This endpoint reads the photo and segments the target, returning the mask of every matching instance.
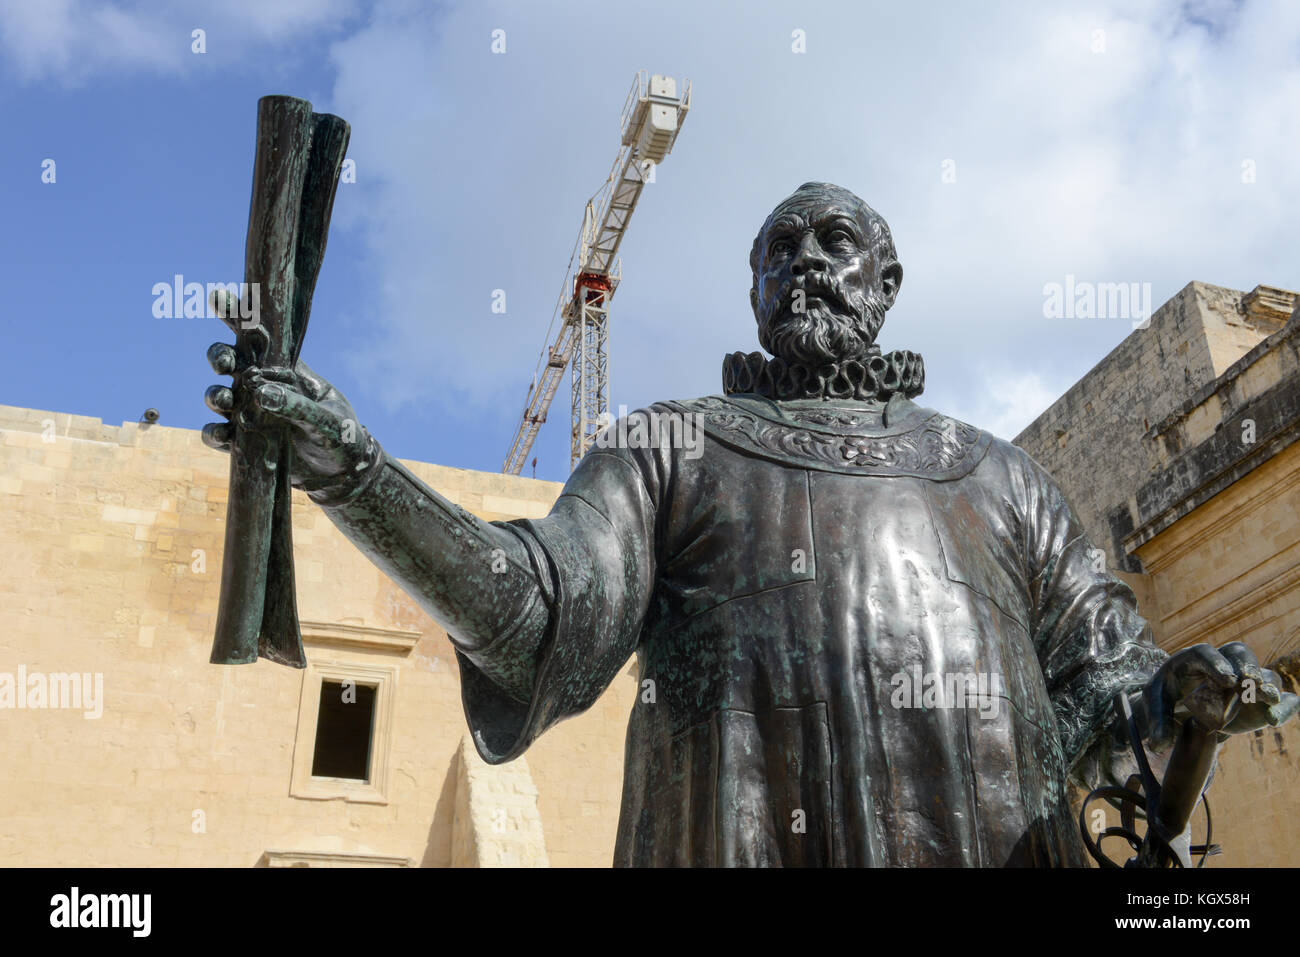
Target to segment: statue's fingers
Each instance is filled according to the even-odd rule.
[[[201,437],[204,444],[215,450],[230,453],[230,445],[234,432],[233,426],[229,423],[208,423],[202,430]]]
[[[1249,647],[1240,642],[1230,642],[1219,649],[1220,654],[1231,663],[1236,673],[1240,679],[1253,681],[1257,687],[1264,684],[1266,680],[1256,657]]]
[[[232,332],[239,333],[240,305],[239,298],[228,290],[214,290],[209,297],[209,308]]]
[[[1235,719],[1223,729],[1230,734],[1239,734],[1259,730],[1266,726],[1277,727],[1294,717],[1300,710],[1300,695],[1289,693],[1280,693],[1278,702],[1271,704],[1260,702],[1242,707]]]
[[[329,383],[317,374],[303,361],[299,360],[295,369],[299,381],[303,388],[304,393],[314,400],[319,401],[330,391],[331,387]]]
[[[1255,657],[1255,652],[1239,641],[1231,641],[1219,650],[1219,654],[1228,659],[1238,671],[1248,668],[1257,674],[1260,669],[1260,659]]]
[[[256,387],[267,381],[284,383],[296,385],[298,381],[294,370],[283,366],[268,366],[257,368],[251,378],[257,380],[252,384]]]
[[[212,385],[205,392],[204,399],[205,403],[210,410],[229,417],[234,408],[234,393],[229,387],[221,385]]]
[[[1276,727],[1300,714],[1300,695],[1283,691],[1280,696],[1280,701],[1269,708],[1270,724]]]
[[[233,346],[222,342],[212,343],[207,352],[207,357],[211,367],[217,373],[223,375],[230,375],[234,373],[237,367],[237,353]]]
[[[337,416],[314,401],[283,385],[273,382],[266,382],[257,387],[253,393],[253,404],[264,413],[283,420],[288,424],[332,443],[337,443],[340,435],[340,426]]]
[[[1283,685],[1278,675],[1270,669],[1260,667],[1260,673],[1264,682],[1259,686],[1259,697],[1269,704],[1275,704],[1282,700]]]
[[[1217,650],[1232,661],[1259,667],[1258,659],[1247,645],[1239,641],[1235,641],[1223,645]]]
[[[1175,696],[1180,697],[1190,692],[1203,681],[1209,681],[1214,685],[1225,689],[1235,687],[1238,682],[1238,673],[1235,665],[1217,649],[1205,642],[1177,652],[1177,670],[1167,675],[1167,679],[1173,683]]]
[[[1217,689],[1223,694],[1230,694],[1238,688],[1238,678],[1232,664],[1210,644],[1202,643],[1176,652],[1159,670],[1147,689],[1151,739],[1156,743],[1171,740],[1176,728],[1175,707],[1194,691],[1204,694],[1203,685]]]
[[[1179,696],[1169,688],[1167,681],[1152,681],[1146,690],[1148,726],[1147,738],[1154,743],[1163,742],[1171,739],[1175,729],[1173,710]]]

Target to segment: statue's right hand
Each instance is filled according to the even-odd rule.
[[[261,429],[280,426],[293,445],[291,483],[307,491],[338,488],[367,467],[373,454],[373,444],[344,395],[300,361],[293,369],[241,367],[236,349],[225,343],[214,343],[207,351],[209,362],[216,373],[235,377],[231,385],[212,385],[205,392],[206,407],[228,419],[224,422],[207,424],[201,436],[207,446],[227,453],[238,428]]]

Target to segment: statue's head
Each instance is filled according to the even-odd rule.
[[[890,232],[885,220],[852,192],[828,183],[805,183],[773,210],[756,237],[750,258],[753,281],[751,301],[759,329],[760,344],[769,352],[792,364],[816,366],[833,361],[865,358],[877,351],[873,344],[903,279]]]

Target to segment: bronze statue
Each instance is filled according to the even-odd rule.
[[[261,656],[302,669],[305,665],[296,606],[290,510],[291,443],[283,442],[283,427],[247,408],[251,393],[239,386],[250,370],[293,368],[298,359],[325,248],[329,222],[350,132],[348,124],[337,116],[313,113],[310,102],[286,96],[266,96],[259,101],[257,145],[245,256],[245,289],[256,293],[236,311],[226,295],[213,302],[216,313],[236,332],[236,348],[223,347],[212,360],[218,371],[235,376],[236,391],[214,386],[239,429],[230,437],[230,492],[219,607],[212,656],[213,663],[251,663]]]
[[[292,478],[373,561],[412,595],[450,634],[460,664],[465,712],[480,754],[491,764],[512,760],[552,724],[592,706],[634,652],[639,656],[641,687],[629,726],[616,865],[1080,865],[1087,861],[1067,797],[1067,782],[1123,784],[1131,770],[1121,695],[1154,756],[1168,753],[1191,696],[1216,745],[1224,736],[1282,722],[1300,707],[1243,645],[1199,646],[1168,656],[1153,646],[1130,589],[1103,569],[1053,480],[1020,448],[913,402],[925,383],[919,355],[881,352],[874,339],[900,290],[902,271],[886,221],[851,192],[825,183],[807,183],[778,205],[762,226],[750,256],[759,342],[773,355],[735,353],[724,361],[724,395],[656,404],[611,427],[612,435],[658,435],[659,441],[606,441],[583,458],[546,519],[487,523],[443,499],[398,463],[362,428],[345,397],[305,366],[251,371],[241,384],[250,406],[292,438]],[[700,455],[682,447],[663,423],[700,423],[707,438]],[[207,404],[223,414],[242,402],[231,389],[216,389]],[[232,427],[215,423],[203,432],[208,445],[227,448]],[[226,373],[235,359],[216,345],[213,368]]]

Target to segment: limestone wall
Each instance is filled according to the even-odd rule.
[[[1244,642],[1266,665],[1300,647],[1300,444],[1293,444],[1140,547],[1138,552],[1155,588],[1155,600],[1143,609],[1168,650],[1203,642],[1219,646],[1232,641]],[[1280,729],[1269,729],[1235,739],[1225,746],[1210,796],[1215,815],[1215,840],[1224,846],[1224,855],[1214,863],[1224,866],[1300,866],[1300,729],[1294,721]]]
[[[300,613],[311,665],[365,666],[387,675],[392,691],[383,800],[293,796],[296,760],[301,771],[303,722],[312,723],[307,673],[269,663],[219,667],[208,663],[219,591],[228,475],[226,456],[205,448],[194,431],[154,426],[105,426],[97,419],[0,406],[0,674],[102,673],[103,716],[87,719],[80,710],[0,709],[0,865],[249,865],[327,862],[443,866],[452,863],[459,744],[465,732],[456,664],[444,634],[407,596],[368,562],[301,493],[294,493],[294,535]],[[635,683],[625,674],[588,713],[551,729],[527,755],[551,864],[606,866],[612,861],[625,728]],[[555,483],[406,462],[439,492],[488,520],[545,515],[561,487]],[[511,826],[531,826],[512,811]]]
[[[1121,539],[1134,529],[1137,506],[1134,495],[1138,486],[1160,467],[1153,445],[1143,440],[1146,431],[1166,417],[1268,335],[1282,327],[1283,318],[1248,314],[1242,305],[1242,292],[1193,281],[1153,313],[1148,328],[1135,330],[1013,440],[1060,481],[1094,545],[1106,550],[1110,567],[1138,572],[1125,553]]]

